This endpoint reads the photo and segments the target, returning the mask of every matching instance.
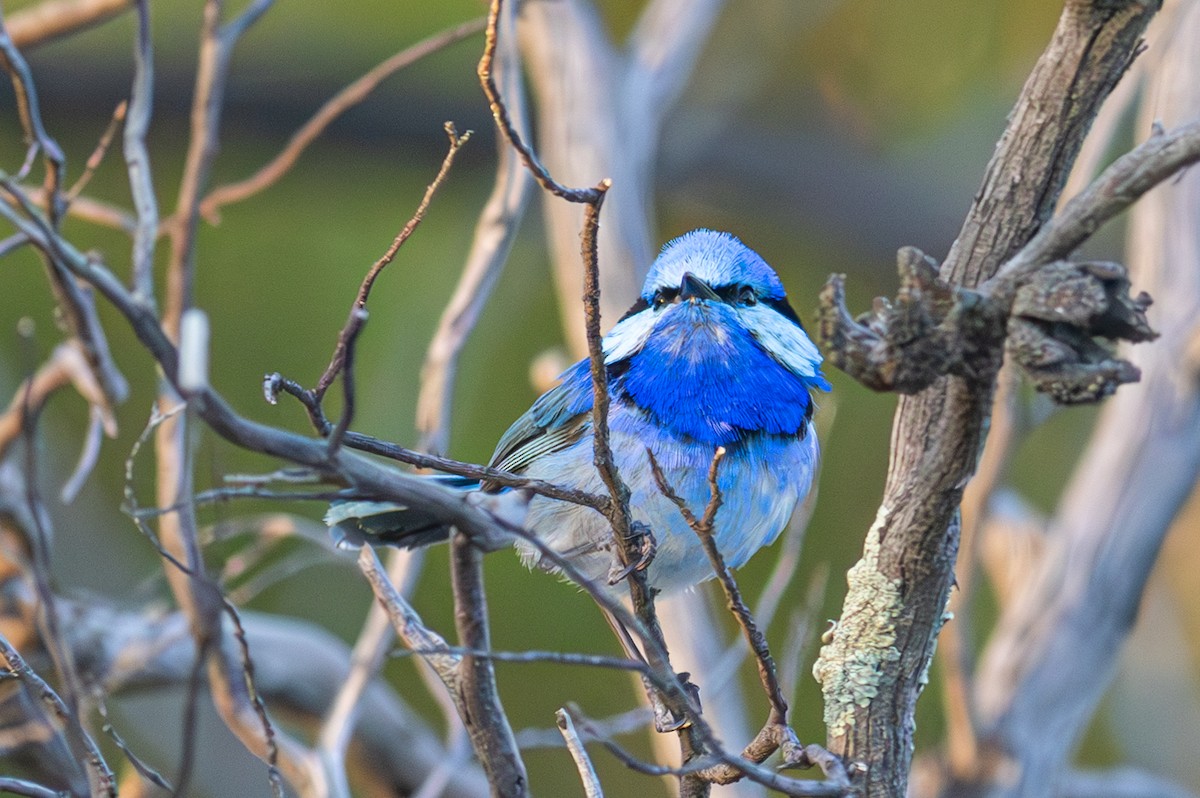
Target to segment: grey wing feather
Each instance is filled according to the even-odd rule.
[[[580,439],[590,427],[590,405],[580,412],[571,412],[573,406],[579,404],[578,389],[565,381],[541,396],[528,411],[515,421],[501,438],[491,459],[491,466],[513,472],[520,472],[539,457],[566,448]]]

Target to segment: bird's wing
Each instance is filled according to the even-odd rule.
[[[510,472],[520,472],[539,457],[565,448],[578,441],[590,427],[590,411],[592,407],[592,391],[588,362],[584,359],[565,372],[560,383],[538,398],[527,412],[514,422],[500,440],[491,460],[493,466]]]

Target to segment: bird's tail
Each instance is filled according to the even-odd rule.
[[[449,537],[449,527],[422,508],[387,502],[347,500],[332,502],[324,518],[335,544],[340,548],[358,548],[365,544],[383,544],[406,548],[414,548],[444,541]],[[447,487],[463,490],[472,490],[480,486],[477,480],[451,475],[432,475],[427,478]]]

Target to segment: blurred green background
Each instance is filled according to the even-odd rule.
[[[830,272],[846,272],[852,308],[893,290],[894,250],[907,243],[944,256],[972,196],[1013,99],[1052,28],[1059,8],[1039,0],[976,0],[970,3],[869,0],[735,0],[728,4],[682,100],[665,127],[657,199],[660,241],[699,225],[734,231],[780,271],[800,315],[810,322],[818,290]],[[275,188],[223,210],[220,226],[203,225],[199,241],[197,301],[212,317],[212,381],[240,412],[264,422],[307,430],[304,412],[286,398],[273,408],[261,399],[261,376],[274,370],[311,385],[323,368],[362,276],[411,214],[444,154],[443,120],[477,131],[419,229],[376,286],[359,352],[357,430],[411,445],[419,366],[440,311],[453,288],[494,173],[495,140],[474,72],[482,39],[461,42],[390,79],[368,101],[336,122]],[[484,13],[475,0],[411,3],[349,0],[341,3],[279,3],[244,37],[234,61],[214,181],[239,180],[270,158],[325,98],[387,56],[424,36]],[[498,436],[534,397],[528,364],[562,339],[538,209],[532,206],[499,287],[468,347],[460,373],[450,454],[463,460],[486,461]],[[73,506],[56,505],[55,580],[67,592],[96,591],[132,603],[166,596],[156,557],[119,511],[124,460],[148,416],[155,372],[119,319],[105,313],[114,351],[135,392],[120,410],[121,436],[105,443],[101,467]],[[811,570],[827,566],[831,575],[814,633],[840,608],[844,579],[875,512],[883,481],[893,398],[875,395],[833,372],[835,421],[825,438],[820,496],[792,597],[801,602]],[[130,15],[29,54],[50,131],[66,149],[75,176],[130,84],[133,19]],[[614,651],[607,627],[586,598],[502,553],[487,562],[496,647]],[[156,114],[149,141],[163,213],[171,212],[182,163],[201,2],[152,3],[157,63]],[[516,728],[552,726],[554,709],[571,699],[595,717],[634,705],[625,676],[544,665],[500,665],[499,675]],[[59,341],[39,262],[27,252],[0,263],[0,398],[11,395],[19,376]],[[255,595],[248,607],[316,620],[352,642],[370,597],[349,559],[304,569]],[[1049,511],[1088,430],[1089,411],[1058,414],[1019,454],[1018,485],[1038,507]],[[81,401],[65,394],[54,401],[44,423],[43,491],[51,496],[72,465],[87,415]],[[209,794],[267,795],[262,768],[209,725],[201,744],[223,756],[220,775],[201,766],[199,786]],[[119,708],[121,731],[152,763],[172,760],[178,741],[178,719],[137,698]],[[203,434],[198,442],[201,488],[219,484],[225,473],[269,470],[275,465]],[[444,550],[433,550],[415,602],[430,625],[451,628]],[[548,750],[527,758],[536,795],[576,795],[579,786],[562,750]],[[67,229],[78,246],[97,249],[118,273],[128,273],[130,241],[118,234],[73,220]],[[821,740],[819,692],[803,664],[794,706],[801,738]],[[127,206],[130,200],[118,147],[114,147],[87,192]],[[613,795],[646,794],[652,785],[601,754],[595,759]],[[5,169],[16,170],[23,151],[10,94],[0,117],[0,154]],[[1119,745],[1102,713],[1081,756],[1090,763],[1111,762]],[[317,519],[322,509],[246,503],[204,511],[209,523],[261,510],[289,510]],[[403,694],[440,722],[406,661],[388,666]],[[918,717],[920,743],[935,744],[942,731],[935,684]],[[628,31],[641,2],[600,3],[617,37]],[[740,581],[753,596],[774,562],[769,550],[743,570]],[[142,459],[136,483],[144,502],[152,495],[149,458]],[[24,316],[37,322],[32,350],[14,332]],[[1111,236],[1095,246],[1119,258],[1119,244]],[[771,637],[782,641],[789,612],[784,611]],[[7,15],[29,4],[5,3]]]

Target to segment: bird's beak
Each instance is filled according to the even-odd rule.
[[[686,272],[681,281],[679,294],[681,301],[694,299],[715,300],[719,302],[720,298],[708,284],[690,272]]]

